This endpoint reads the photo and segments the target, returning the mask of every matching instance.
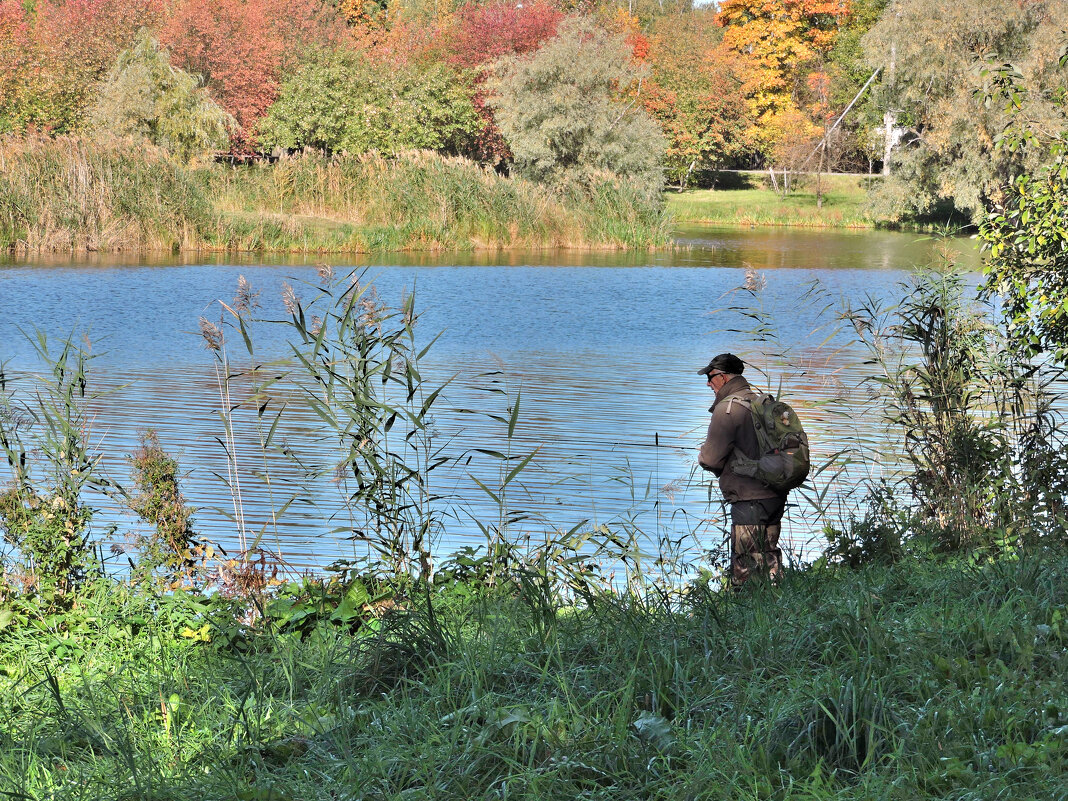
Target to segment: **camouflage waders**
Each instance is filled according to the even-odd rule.
[[[736,590],[754,575],[765,575],[774,582],[778,580],[782,566],[782,552],[778,546],[786,498],[778,497],[749,501],[740,501],[731,505],[731,584]]]

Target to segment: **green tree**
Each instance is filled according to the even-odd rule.
[[[372,150],[388,153],[420,148],[456,154],[479,131],[482,124],[473,104],[470,82],[445,64],[419,64],[373,63],[367,56],[343,48],[313,51],[283,84],[277,101],[271,107],[259,130],[264,144],[293,148],[304,147],[360,153]]]
[[[584,182],[605,171],[659,186],[663,180],[662,165],[666,141],[658,126],[638,102],[646,70],[633,62],[624,36],[605,33],[589,21],[571,19],[561,24],[558,35],[532,54],[501,59],[489,84],[496,120],[513,155],[518,173],[545,183],[576,179]]]
[[[997,150],[1016,154],[1029,151],[1050,154],[1051,160],[1036,171],[1019,175],[1006,187],[1001,200],[981,219],[979,236],[990,253],[986,265],[987,278],[981,290],[987,295],[1000,295],[1004,317],[1012,342],[1026,357],[1048,352],[1061,364],[1068,364],[1068,91],[1051,98],[1037,98],[1029,91],[1023,75],[1010,64],[991,65],[980,73],[987,83],[984,97],[991,106],[1000,102],[1010,121],[997,143]],[[1060,114],[1059,124],[1047,126],[1044,114],[1037,123],[1032,105],[1049,101]],[[1062,69],[1068,68],[1068,41],[1060,40],[1058,66]]]
[[[862,42],[870,65],[884,67],[878,102],[897,113],[899,125],[908,130],[905,144],[899,145],[891,162],[891,180],[885,181],[876,199],[880,213],[895,217],[928,214],[940,203],[951,203],[958,209],[978,217],[990,201],[996,201],[1013,176],[1037,169],[1050,155],[1038,148],[1010,150],[995,145],[1008,120],[1007,112],[997,103],[985,108],[976,103],[973,95],[984,88],[979,65],[993,54],[1016,65],[1031,99],[1026,113],[1036,125],[1049,127],[1059,119],[1056,98],[1065,88],[1065,73],[1057,68],[1058,36],[1068,25],[1068,4],[1055,0],[1021,3],[1016,0],[893,0]]]
[[[850,13],[837,36],[833,47],[828,56],[827,70],[830,78],[830,106],[839,112],[847,107],[868,80],[875,68],[870,65],[862,44],[864,35],[877,23],[888,4],[888,0],[853,0],[850,5]],[[848,163],[859,166],[881,160],[882,148],[875,131],[881,125],[883,113],[876,99],[876,93],[869,88],[852,108],[840,127],[844,134],[843,144]]]
[[[228,148],[229,132],[237,126],[235,120],[212,99],[197,77],[171,65],[168,53],[143,30],[132,47],[120,54],[114,66],[102,85],[90,113],[90,119],[94,129],[122,136],[131,135],[144,137],[185,160],[208,150]]]

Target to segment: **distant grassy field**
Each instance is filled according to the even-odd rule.
[[[665,195],[668,208],[678,222],[702,222],[722,224],[863,228],[875,227],[879,221],[872,218],[866,208],[866,177],[851,175],[823,176],[824,192],[822,208],[817,207],[814,178],[806,178],[803,186],[784,197],[769,189],[760,188],[688,190],[680,193],[669,191]]]

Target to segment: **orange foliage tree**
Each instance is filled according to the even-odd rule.
[[[736,55],[722,47],[722,31],[716,27],[713,13],[698,11],[694,13],[655,20],[648,37],[647,63],[651,66],[651,76],[642,92],[642,104],[658,120],[668,141],[665,163],[668,180],[684,187],[698,168],[717,168],[726,160],[742,152],[749,120]]]
[[[814,118],[820,113],[805,99],[809,93],[808,76],[818,70],[833,46],[838,33],[850,15],[850,0],[723,0],[719,6],[717,21],[724,29],[723,45],[740,57],[742,65],[743,90],[749,102],[752,122],[749,134],[751,142],[761,153],[770,154],[786,140],[816,136],[821,128]]]
[[[157,26],[163,12],[162,0],[44,0],[34,4],[27,4],[14,0],[0,0],[0,128],[20,130],[30,127],[61,133],[78,129],[98,83],[121,51],[129,47],[139,28]]]

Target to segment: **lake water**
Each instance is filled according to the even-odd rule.
[[[434,410],[433,429],[452,454],[502,449],[505,427],[487,417],[456,412],[461,406],[504,415],[507,401],[488,386],[522,395],[511,453],[539,452],[511,488],[509,505],[527,518],[511,526],[509,536],[539,539],[548,531],[604,525],[651,542],[676,541],[696,555],[724,541],[724,511],[694,460],[707,423],[711,396],[697,370],[714,354],[728,349],[768,369],[803,416],[818,459],[883,435],[861,381],[864,355],[846,331],[833,332],[834,311],[869,294],[892,299],[911,266],[931,261],[942,244],[913,233],[694,228],[679,229],[676,249],[657,253],[533,253],[391,256],[378,259],[202,256],[143,261],[113,256],[0,262],[0,356],[18,387],[39,364],[23,332],[39,329],[52,338],[88,336],[93,352],[91,387],[105,394],[93,402],[91,438],[109,475],[126,484],[139,430],[154,429],[185,472],[184,492],[197,511],[197,531],[232,549],[239,543],[225,455],[215,360],[199,334],[198,318],[220,319],[219,299],[230,303],[241,275],[260,293],[261,314],[281,318],[284,281],[305,297],[312,295],[324,263],[338,276],[365,269],[382,301],[395,306],[414,286],[422,342],[442,333],[423,363],[430,382],[456,376]],[[233,428],[247,533],[300,569],[355,555],[337,486],[325,479],[310,488],[303,472],[279,453],[262,451],[254,410],[237,410]],[[485,541],[476,521],[496,521],[499,510],[470,476],[492,483],[497,467],[493,459],[477,453],[471,462],[440,475],[445,525],[434,546],[440,554]],[[329,468],[340,456],[321,440],[322,427],[307,406],[291,399],[277,434],[307,464]],[[812,558],[822,546],[819,515],[796,492],[786,528],[794,558]],[[817,486],[839,514],[848,513],[861,466]],[[255,327],[256,363],[281,359],[289,352],[282,326]],[[122,532],[136,532],[141,524],[105,499],[98,499],[97,531],[113,523]],[[749,314],[772,321],[776,343],[756,344]],[[979,266],[972,240],[950,242],[965,267]],[[227,345],[237,370],[252,363],[239,339]],[[748,269],[759,272],[760,291],[742,292]],[[286,498],[301,498],[278,515]]]

